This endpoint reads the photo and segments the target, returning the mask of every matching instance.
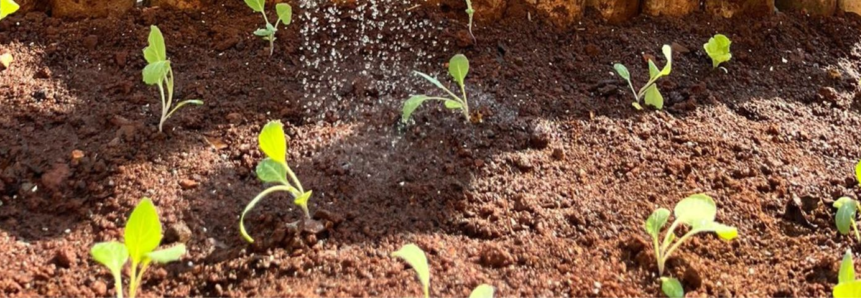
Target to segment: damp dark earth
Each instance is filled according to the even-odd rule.
[[[688,297],[794,297],[831,296],[845,250],[861,251],[854,233],[842,235],[835,224],[835,200],[861,196],[854,168],[861,156],[861,17],[850,13],[822,16],[792,10],[726,19],[700,10],[677,18],[639,15],[622,22],[609,22],[591,8],[580,19],[562,27],[522,7],[509,7],[500,21],[475,21],[471,38],[464,6],[430,6],[416,0],[377,0],[343,5],[314,1],[293,2],[292,24],[278,28],[273,47],[252,33],[265,23],[241,1],[225,1],[195,11],[139,6],[114,17],[65,19],[40,11],[13,14],[0,21],[0,54],[9,53],[15,60],[0,72],[0,296],[117,296],[111,271],[94,260],[89,251],[97,242],[121,241],[130,212],[147,196],[157,208],[164,231],[163,247],[184,243],[188,250],[177,262],[150,266],[139,287],[140,297],[233,296],[421,297],[424,293],[412,267],[391,254],[410,242],[424,250],[430,266],[430,296],[465,297],[479,284],[492,285],[498,297],[663,297],[652,239],[643,224],[656,208],[673,209],[680,200],[695,194],[708,194],[717,206],[716,222],[737,228],[738,237],[728,242],[709,231],[690,237],[668,258],[663,276],[679,279]],[[286,161],[311,195],[308,220],[288,192],[270,194],[245,216],[245,227],[256,242],[250,244],[239,235],[239,216],[247,204],[266,187],[254,170],[266,156],[257,146],[260,129],[273,120],[281,121],[288,144]],[[141,74],[151,24],[162,31],[175,82],[175,100],[200,99],[203,105],[182,107],[158,129],[161,112],[158,88],[144,83]],[[460,89],[449,76],[449,59],[458,53],[470,59],[463,91],[469,96],[470,120],[436,101],[423,104],[404,122],[401,109],[411,94],[448,95],[413,71],[425,72],[459,95]],[[663,109],[633,107],[634,95],[613,64],[626,64],[636,89],[648,81],[649,60],[665,66],[664,44],[672,51],[672,73],[656,82],[663,99]],[[715,68],[702,46],[718,32],[732,39],[732,59]]]

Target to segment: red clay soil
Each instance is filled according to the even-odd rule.
[[[861,106],[857,71],[861,63],[861,18],[850,16],[819,18],[779,13],[762,19],[723,20],[697,14],[681,19],[638,18],[621,25],[606,25],[592,12],[571,29],[550,31],[543,20],[516,13],[499,24],[476,24],[476,45],[468,38],[460,6],[433,10],[399,2],[388,11],[365,5],[348,10],[325,7],[296,7],[296,22],[279,33],[274,56],[268,56],[268,44],[249,34],[263,22],[238,0],[203,12],[138,9],[119,19],[65,21],[36,13],[12,16],[0,22],[0,50],[11,52],[17,61],[0,75],[0,288],[2,296],[114,296],[110,274],[89,257],[89,248],[98,241],[120,240],[125,219],[142,196],[153,197],[169,235],[164,244],[185,240],[190,252],[181,262],[155,267],[146,275],[141,296],[420,296],[420,287],[411,269],[389,255],[405,243],[416,243],[429,254],[432,296],[465,296],[479,283],[493,284],[500,296],[660,296],[656,265],[642,222],[657,207],[671,207],[687,195],[704,192],[716,198],[719,221],[739,228],[740,238],[727,243],[710,234],[697,235],[670,260],[668,274],[680,278],[690,296],[828,296],[837,280],[837,263],[847,247],[861,252],[858,242],[835,231],[831,202],[841,196],[861,196],[852,168],[861,155]],[[284,194],[267,198],[245,220],[257,244],[247,245],[237,233],[238,214],[264,186],[252,173],[262,154],[256,149],[256,135],[267,120],[281,119],[290,138],[289,161],[307,189],[314,189],[310,210],[327,229],[314,235],[291,226],[302,214]],[[401,102],[412,93],[438,91],[410,74],[415,69],[444,77],[445,62],[455,53],[465,53],[472,63],[467,82],[471,103],[482,114],[484,123],[472,125],[435,104],[419,108],[411,125],[398,125]],[[157,133],[158,91],[141,83],[142,52],[151,23],[162,29],[178,80],[177,98],[203,98],[205,106],[184,109],[166,123],[166,133]],[[674,43],[673,74],[659,82],[668,104],[664,111],[634,111],[626,84],[611,71],[614,62],[627,63],[638,85],[648,72],[643,57],[654,55],[663,66],[660,46]],[[717,71],[700,48],[716,32],[731,37],[734,58]]]

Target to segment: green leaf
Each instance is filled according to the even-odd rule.
[[[262,12],[264,8],[265,0],[244,0],[245,2],[253,11],[258,12]]]
[[[672,69],[672,49],[670,45],[664,45],[662,49],[662,51],[664,55],[667,60],[667,62],[663,69],[662,68],[661,74],[662,76],[666,76],[670,74]]]
[[[432,99],[425,95],[412,95],[408,100],[404,102],[402,113],[402,120],[405,124],[410,118],[412,113],[422,104],[426,101]]]
[[[674,213],[676,220],[695,229],[706,224],[714,222],[716,214],[716,205],[712,198],[705,194],[695,194],[684,199],[677,204],[674,209]]]
[[[659,236],[661,228],[665,225],[669,217],[670,213],[668,209],[663,208],[659,208],[650,215],[645,223],[644,228],[647,232],[650,235],[654,238],[657,239]]]
[[[644,95],[644,103],[648,105],[652,106],[659,110],[663,108],[664,99],[662,95],[658,89],[656,84],[652,84],[646,91]]]
[[[845,283],[841,283],[834,287],[833,294],[834,298],[854,298],[861,297],[861,280],[854,281]]]
[[[838,277],[838,284],[841,284],[851,282],[855,280],[855,275],[854,264],[851,249],[847,249],[841,262]]]
[[[469,296],[469,298],[493,298],[495,289],[491,286],[486,284],[481,284],[474,289]]]
[[[0,20],[4,19],[7,16],[17,11],[20,7],[15,1],[11,0],[0,0]]]
[[[453,100],[445,100],[444,103],[445,107],[449,109],[462,109],[463,107],[463,106],[460,102]]]
[[[635,109],[640,110],[642,110],[642,106],[637,102],[633,102],[632,104]]]
[[[721,34],[718,34],[713,37],[709,39],[708,43],[704,44],[704,49],[709,56],[712,60],[713,64],[713,68],[717,68],[721,63],[731,60],[732,55],[730,51],[731,41],[726,36]]]
[[[93,259],[105,266],[111,271],[112,275],[116,277],[120,276],[123,267],[129,257],[129,252],[123,244],[115,241],[105,242],[95,244],[91,250],[91,255]]]
[[[261,28],[262,29],[258,29],[253,32],[254,35],[262,37],[267,37],[275,33],[272,31],[267,29]]]
[[[701,224],[701,225],[695,228],[694,232],[715,232],[722,240],[729,241],[735,239],[738,235],[738,230],[734,227],[715,222],[713,222]]]
[[[618,64],[614,64],[614,68],[619,75],[619,76],[628,81],[630,81],[630,74],[628,70],[624,65],[620,64],[616,63]]]
[[[861,161],[860,161],[856,164],[855,168],[856,182],[857,180],[860,186],[861,184]]]
[[[254,208],[258,202],[264,198],[269,194],[274,192],[283,191],[288,192],[294,194],[298,192],[295,188],[289,185],[277,185],[269,188],[260,193],[252,199],[242,212],[240,216],[239,226],[240,230],[240,234],[246,241],[250,243],[254,243],[254,241],[247,232],[244,226],[244,218],[248,212]]]
[[[294,199],[294,204],[301,207],[306,213],[307,215],[307,209],[308,211],[307,205],[309,200],[312,195],[312,191],[308,191],[299,196]]]
[[[650,76],[650,80],[654,80],[655,79],[661,75],[661,71],[660,71],[652,60],[649,60],[648,63],[649,72]]]
[[[165,79],[167,75],[170,71],[170,61],[166,60],[158,61],[150,64],[145,67],[142,72],[143,81],[148,85],[153,85],[161,83]]]
[[[463,88],[465,77],[467,76],[469,69],[469,64],[468,60],[465,56],[461,54],[457,54],[450,59],[449,64],[449,73],[458,84]]]
[[[154,262],[160,264],[164,264],[175,261],[179,260],[186,252],[186,248],[185,244],[179,244],[170,248],[169,248],[151,252],[146,255]]]
[[[285,135],[283,129],[283,124],[279,121],[271,121],[265,125],[258,138],[260,149],[271,159],[275,161],[286,165],[286,158],[287,144]]]
[[[416,71],[414,71],[414,73],[420,76],[429,81],[436,86],[442,89],[447,89],[436,79],[424,73]]]
[[[162,238],[162,227],[155,207],[149,198],[144,198],[132,212],[127,222],[124,232],[125,245],[134,264],[138,264],[146,258],[148,253],[154,250],[159,244]]]
[[[415,270],[422,285],[424,297],[429,297],[429,288],[430,276],[428,262],[425,253],[417,246],[413,244],[406,244],[400,249],[392,254],[393,257],[401,258],[405,261]]]
[[[280,4],[276,4],[276,12],[280,21],[285,25],[289,25],[291,23],[292,19],[292,6],[286,3],[278,3]]]
[[[283,164],[273,160],[268,157],[260,162],[256,168],[256,174],[259,179],[264,182],[271,183],[286,183],[286,179],[287,171]]]
[[[854,200],[848,197],[841,197],[833,203],[833,207],[839,209],[844,203],[849,202],[854,202]]]
[[[165,42],[162,33],[158,27],[153,25],[150,32],[148,39],[148,46],[144,48],[143,53],[144,57],[148,64],[152,64],[156,62],[167,60]]]
[[[840,233],[844,235],[848,234],[850,230],[852,224],[855,220],[857,208],[855,200],[851,200],[840,205],[837,212],[836,217],[836,225]]]
[[[662,283],[661,288],[663,292],[667,297],[672,298],[684,298],[684,290],[680,282],[675,278],[671,278],[661,277],[661,281]]]

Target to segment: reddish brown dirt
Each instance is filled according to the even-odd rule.
[[[493,284],[503,296],[660,296],[653,257],[641,224],[655,207],[671,207],[688,194],[705,192],[717,199],[719,221],[739,227],[741,238],[726,244],[713,235],[698,235],[670,261],[670,270],[693,296],[827,296],[836,282],[837,264],[845,248],[861,249],[855,240],[835,232],[831,202],[840,196],[861,196],[851,169],[861,156],[861,105],[857,104],[861,19],[848,16],[823,19],[781,14],[761,19],[719,20],[700,14],[681,19],[638,18],[623,25],[605,25],[592,13],[570,30],[548,31],[542,20],[521,17],[476,26],[477,45],[469,45],[460,8],[416,9],[411,17],[441,25],[421,32],[439,41],[435,44],[415,35],[384,35],[382,46],[402,39],[413,46],[395,48],[403,67],[393,75],[379,70],[360,73],[364,66],[355,59],[332,69],[307,67],[303,59],[316,56],[299,39],[322,42],[338,37],[325,32],[302,35],[302,17],[280,34],[275,55],[269,58],[266,44],[249,34],[261,21],[238,1],[199,13],[141,9],[119,19],[67,22],[37,14],[13,16],[0,22],[0,50],[13,52],[17,61],[0,75],[0,292],[4,296],[113,296],[109,273],[88,257],[92,243],[120,238],[124,221],[141,196],[152,196],[167,227],[189,226],[188,254],[181,262],[154,268],[145,278],[142,296],[418,296],[421,290],[411,270],[388,255],[405,243],[416,243],[427,251],[432,269],[432,296],[465,296],[479,283]],[[289,159],[306,188],[314,189],[311,211],[326,210],[331,229],[318,235],[292,235],[285,225],[300,218],[300,213],[283,194],[266,200],[246,219],[251,233],[260,241],[254,247],[241,241],[237,229],[238,213],[263,186],[252,173],[262,154],[255,149],[256,134],[269,118],[284,121],[290,138]],[[485,115],[483,124],[470,125],[436,105],[420,108],[411,126],[397,126],[400,102],[412,92],[436,92],[408,75],[410,69],[439,73],[451,54],[465,53],[473,65],[467,82],[473,103]],[[166,134],[156,133],[157,91],[140,82],[141,56],[150,23],[164,30],[178,79],[178,98],[202,98],[206,105],[181,111],[166,123]],[[672,75],[660,83],[668,103],[665,111],[634,111],[625,84],[612,73],[612,62],[625,62],[640,84],[646,71],[643,54],[658,55],[661,43],[679,44]],[[715,71],[700,46],[717,31],[731,37],[735,58]],[[332,93],[324,90],[332,77],[348,81]],[[72,161],[73,150],[82,150],[83,158]],[[387,88],[381,81],[403,76]],[[344,29],[359,26],[357,21],[346,21]]]

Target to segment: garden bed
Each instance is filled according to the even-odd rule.
[[[420,296],[420,287],[410,269],[389,255],[405,243],[416,243],[429,254],[432,296],[466,296],[478,283],[492,284],[502,296],[659,296],[657,270],[643,222],[655,207],[669,207],[690,194],[706,192],[717,200],[719,221],[739,228],[740,238],[725,243],[712,234],[695,237],[669,262],[669,274],[679,278],[691,296],[827,296],[837,281],[837,265],[846,248],[861,249],[852,238],[837,234],[831,202],[843,195],[857,198],[860,193],[852,168],[861,156],[859,85],[861,19],[855,15],[816,17],[784,12],[757,19],[723,19],[699,12],[678,19],[641,16],[619,25],[608,25],[592,10],[568,29],[550,29],[540,15],[476,24],[473,44],[462,11],[413,8],[413,4],[295,7],[294,23],[279,32],[274,55],[269,56],[268,45],[251,34],[263,21],[240,1],[195,12],[139,7],[118,18],[63,21],[38,12],[11,16],[0,23],[0,50],[12,53],[17,61],[0,75],[0,292],[4,296],[113,296],[110,274],[88,256],[92,243],[120,238],[126,217],[142,196],[153,198],[172,241],[185,240],[190,252],[180,262],[152,269],[141,288],[143,296]],[[318,235],[293,235],[287,225],[303,216],[286,195],[267,198],[245,219],[251,235],[262,240],[251,246],[240,238],[237,227],[240,211],[264,186],[253,173],[260,156],[256,136],[267,120],[282,120],[289,137],[288,161],[306,186],[314,191],[309,207],[330,228]],[[414,69],[444,78],[445,62],[458,52],[470,58],[467,92],[484,121],[474,125],[434,104],[415,111],[413,124],[400,125],[400,107],[409,94],[435,91],[410,73]],[[162,29],[177,78],[177,98],[201,98],[206,105],[181,110],[158,133],[158,92],[141,81],[142,54],[150,24]],[[662,44],[674,45],[673,73],[659,83],[667,103],[663,111],[633,109],[627,86],[613,71],[613,63],[624,62],[640,85],[647,70],[644,57],[659,57]],[[701,47],[716,32],[732,38],[733,59],[715,71]]]

